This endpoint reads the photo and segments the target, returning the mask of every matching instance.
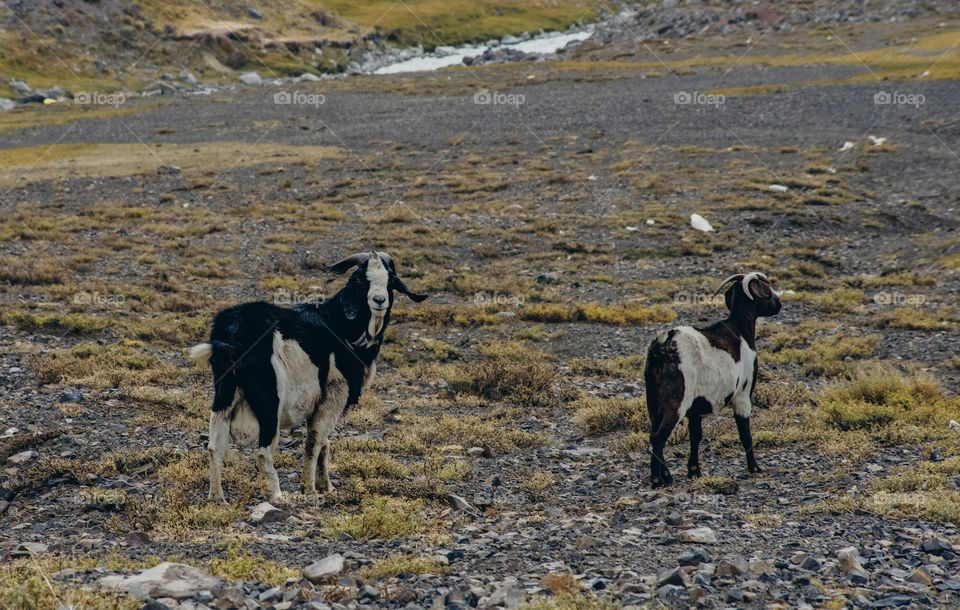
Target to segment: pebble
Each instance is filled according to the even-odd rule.
[[[303,577],[313,583],[318,584],[323,582],[340,574],[344,568],[344,557],[339,554],[335,554],[309,565],[303,569]]]
[[[682,542],[690,542],[700,544],[717,544],[717,538],[715,532],[709,527],[704,526],[680,531],[677,535],[677,539]]]

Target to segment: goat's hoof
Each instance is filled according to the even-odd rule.
[[[753,476],[758,476],[763,474],[764,470],[757,466],[756,466],[751,469],[750,470],[750,474]]]
[[[699,478],[703,476],[701,471],[699,467],[694,468],[688,468],[688,478]]]
[[[214,494],[213,492],[208,492],[208,501],[215,502],[219,502],[226,503],[225,497],[222,493],[218,494]]]
[[[274,504],[283,502],[284,501],[284,497],[282,493],[278,493],[278,494],[271,495],[269,498],[269,502]]]

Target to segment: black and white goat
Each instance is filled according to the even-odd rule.
[[[315,494],[318,463],[323,490],[333,490],[329,477],[329,436],[346,408],[354,404],[375,374],[376,362],[397,290],[419,303],[428,297],[410,292],[397,274],[393,260],[384,252],[357,253],[326,269],[341,274],[356,266],[345,287],[328,300],[284,308],[263,302],[246,303],[222,311],[215,316],[209,342],[192,347],[190,358],[211,363],[215,390],[209,428],[210,478],[209,499],[224,500],[221,479],[223,457],[231,439],[244,446],[258,441],[258,460],[268,479],[270,500],[281,500],[280,483],[273,462],[280,431],[306,423],[307,430],[301,488],[304,493]]]
[[[651,485],[655,487],[671,484],[672,478],[662,453],[669,435],[684,416],[688,419],[690,442],[688,477],[701,477],[698,452],[702,434],[701,417],[716,414],[723,406],[732,405],[741,442],[746,452],[749,473],[761,472],[754,455],[750,428],[751,396],[756,383],[757,363],[755,332],[757,317],[777,315],[781,308],[779,297],[763,274],[754,272],[728,277],[718,288],[715,295],[725,289],[725,302],[730,314],[726,319],[702,329],[682,326],[660,333],[649,347],[644,372],[648,410],[651,423]]]

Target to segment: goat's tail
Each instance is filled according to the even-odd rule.
[[[215,340],[209,342],[196,345],[189,350],[189,358],[200,363],[210,363],[214,377],[214,388],[215,392],[212,408],[214,412],[224,411],[233,404],[235,395],[238,388],[238,380],[235,369],[236,365],[235,358],[237,349],[235,345]]]
[[[213,345],[210,343],[204,343],[193,346],[189,351],[188,358],[202,364],[208,362],[213,352]]]

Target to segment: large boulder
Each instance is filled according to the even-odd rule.
[[[220,578],[210,575],[195,567],[179,563],[165,562],[154,567],[129,576],[119,575],[110,575],[100,579],[99,584],[102,588],[119,590],[128,593],[134,592],[145,593],[148,597],[183,599],[192,597],[202,591],[208,591],[215,596],[224,585]]]

